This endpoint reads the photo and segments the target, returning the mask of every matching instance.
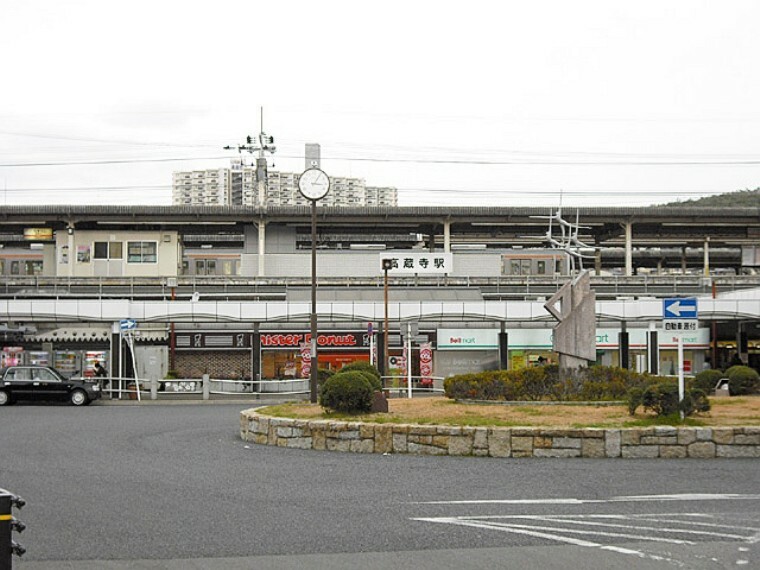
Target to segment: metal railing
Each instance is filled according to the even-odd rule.
[[[394,375],[381,377],[384,392],[389,395],[395,395],[399,397],[411,397],[415,394],[419,395],[424,394],[442,394],[444,391],[443,384],[444,378],[439,376],[428,376],[424,377],[418,376],[412,376],[411,391],[408,382],[408,376]]]

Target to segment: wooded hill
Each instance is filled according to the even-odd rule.
[[[707,207],[760,207],[760,187],[753,190],[746,190],[733,192],[691,200],[672,202],[665,204],[665,206]]]

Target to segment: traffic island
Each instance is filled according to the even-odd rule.
[[[251,443],[289,448],[364,453],[499,457],[618,458],[760,458],[760,427],[680,427],[664,426],[616,429],[596,428],[567,429],[561,428],[483,427],[401,424],[279,418],[264,415],[251,408],[240,413],[240,438]]]

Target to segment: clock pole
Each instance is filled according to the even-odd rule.
[[[318,356],[316,294],[317,280],[316,243],[317,239],[316,230],[317,222],[316,209],[317,201],[324,197],[329,191],[330,187],[329,177],[319,168],[309,168],[301,174],[298,184],[301,194],[311,202],[311,279],[310,352],[311,363],[310,374],[310,403],[317,403],[318,373]]]
[[[312,277],[311,282],[311,315],[310,320],[311,342],[310,352],[311,358],[310,381],[310,403],[317,403],[318,370],[317,337],[316,287],[317,272],[316,253],[316,228],[317,224],[316,209],[317,200],[311,199],[311,273]]]

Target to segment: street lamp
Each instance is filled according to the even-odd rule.
[[[388,355],[389,337],[388,298],[388,271],[393,268],[393,260],[386,258],[382,260],[382,268],[384,272],[384,306],[383,351],[383,356],[382,371],[383,375],[388,375]]]
[[[300,193],[311,202],[311,313],[310,320],[311,340],[310,353],[311,359],[310,382],[310,403],[317,403],[318,367],[317,340],[316,287],[317,283],[316,260],[316,202],[328,194],[330,187],[330,179],[320,168],[309,168],[301,174],[298,184]]]

